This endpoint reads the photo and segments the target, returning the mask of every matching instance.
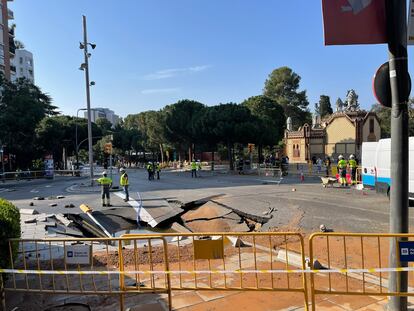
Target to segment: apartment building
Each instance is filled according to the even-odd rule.
[[[16,49],[14,58],[11,61],[11,68],[12,66],[11,75],[11,80],[14,81],[20,78],[25,78],[29,80],[34,84],[34,70],[33,57],[32,53],[24,49]]]
[[[96,120],[100,118],[104,118],[111,122],[112,126],[114,127],[118,124],[120,120],[119,116],[114,113],[115,112],[107,108],[92,108],[91,111],[91,120],[92,122],[96,122]],[[86,110],[84,113],[84,117],[87,118],[87,113]]]
[[[0,0],[0,62],[0,71],[2,71],[7,79],[11,79],[11,70],[15,69],[11,65],[11,59],[14,57],[16,48],[14,41],[14,27],[9,28],[9,21],[14,19],[14,15],[13,11],[8,8],[8,3],[14,0]]]

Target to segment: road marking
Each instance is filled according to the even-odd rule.
[[[158,223],[149,213],[142,205],[142,200],[141,202],[137,202],[137,201],[131,198],[130,198],[128,202],[129,205],[133,208],[134,208],[138,215],[140,220],[144,220],[143,221],[148,223],[151,227],[155,227]],[[115,192],[115,194],[119,197],[124,200],[126,197],[124,193],[122,192]]]

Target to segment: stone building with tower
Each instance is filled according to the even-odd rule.
[[[359,160],[361,156],[361,148],[363,142],[373,142],[378,141],[381,137],[381,133],[380,124],[375,112],[368,112],[360,109],[357,100],[356,93],[352,90],[348,91],[346,103],[340,107],[336,107],[336,112],[322,119],[319,115],[315,114],[311,125],[305,124],[295,131],[292,127],[292,123],[291,118],[287,117],[287,128],[284,135],[285,149],[285,153],[289,158],[289,163],[305,163],[309,161],[314,157],[324,159],[327,157],[336,160],[340,154],[347,157],[353,153]]]

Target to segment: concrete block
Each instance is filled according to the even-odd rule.
[[[39,212],[37,210],[33,209],[20,209],[19,212],[20,210],[20,214],[28,215],[32,215],[39,214]]]

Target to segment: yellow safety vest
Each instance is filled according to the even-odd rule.
[[[356,168],[357,167],[357,163],[356,160],[351,159],[351,160],[348,161],[350,167],[352,168]]]
[[[125,173],[121,175],[120,180],[120,184],[121,186],[125,186],[129,185],[129,182],[128,175]]]
[[[192,170],[196,170],[197,168],[197,163],[193,161],[192,163],[191,161],[191,166]]]
[[[347,164],[347,161],[345,160],[341,160],[338,162],[338,166],[341,170],[342,169],[346,168]]]
[[[112,180],[110,178],[106,177],[102,177],[97,180],[99,184],[100,183],[102,185],[108,185],[112,184]]]

